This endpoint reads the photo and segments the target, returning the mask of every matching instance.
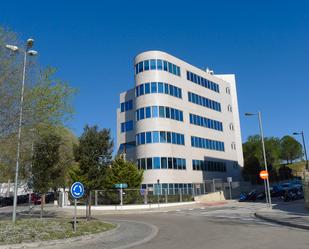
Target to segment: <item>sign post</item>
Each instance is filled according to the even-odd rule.
[[[74,182],[71,187],[70,190],[70,192],[71,194],[74,199],[74,230],[74,234],[76,231],[76,215],[77,203],[77,199],[81,198],[84,194],[84,187],[82,183],[78,182]]]
[[[232,185],[231,187],[232,180],[232,177],[227,177],[227,182],[229,183],[229,187],[230,201],[232,198],[232,193],[231,189]]]
[[[114,188],[115,188],[119,189],[120,201],[120,206],[123,206],[123,189],[128,187],[127,183],[117,183],[119,184],[114,184]]]
[[[266,205],[269,206],[270,206],[269,201],[271,197],[269,196],[268,195],[269,191],[268,193],[268,186],[266,180],[267,182],[268,176],[268,171],[264,170],[261,170],[259,174],[260,178],[264,180],[265,192]]]

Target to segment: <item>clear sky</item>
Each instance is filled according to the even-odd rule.
[[[74,101],[76,112],[75,118],[69,125],[76,135],[80,135],[85,124],[97,124],[101,127],[111,128],[114,137],[116,138],[116,109],[119,105],[119,93],[133,87],[133,57],[144,50],[162,50],[201,68],[209,67],[217,73],[235,73],[237,78],[238,95],[241,119],[242,136],[244,141],[248,136],[258,132],[257,119],[244,117],[244,112],[262,110],[265,136],[282,136],[295,131],[304,130],[309,146],[309,1],[303,1],[236,1],[126,1],[34,1],[2,1],[0,8],[0,24],[18,32],[23,39],[33,37],[36,41],[35,47],[40,53],[39,59],[42,64],[55,66],[58,70],[58,76],[80,90]]]

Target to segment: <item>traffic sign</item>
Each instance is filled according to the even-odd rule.
[[[114,188],[118,188],[123,189],[128,187],[127,183],[117,183],[119,184],[114,184]]]
[[[78,182],[74,182],[71,187],[70,190],[71,195],[76,199],[81,198],[84,194],[84,187],[82,183]]]
[[[260,174],[259,175],[261,179],[266,180],[267,179],[269,175],[268,176],[268,171],[264,170],[260,171]]]

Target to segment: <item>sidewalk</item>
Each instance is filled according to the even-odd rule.
[[[304,201],[295,201],[293,202],[286,202],[274,204],[272,211],[266,208],[258,210],[255,214],[256,217],[267,221],[279,224],[296,228],[304,229],[309,230],[309,210],[304,207]]]

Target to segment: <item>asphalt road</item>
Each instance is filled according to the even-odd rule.
[[[116,222],[121,225],[118,232],[95,239],[74,242],[67,244],[45,247],[51,249],[79,248],[96,249],[113,248],[122,249],[126,248],[143,249],[234,249],[309,249],[309,232],[305,230],[296,229],[265,222],[254,217],[253,212],[261,207],[265,204],[249,203],[235,203],[222,206],[212,207],[203,206],[202,204],[180,210],[168,211],[157,213],[148,213],[117,215],[104,215],[95,217],[105,220]]]
[[[259,204],[236,204],[232,205],[212,208],[203,208],[203,207],[187,210],[174,211],[163,213],[136,215],[126,216],[129,219],[151,223],[159,228],[159,232],[157,236],[149,242],[139,246],[134,247],[134,249],[156,249],[160,248],[169,249],[226,249],[293,249],[309,249],[309,232],[307,231],[276,225],[256,219],[253,215],[253,211],[257,209]]]

